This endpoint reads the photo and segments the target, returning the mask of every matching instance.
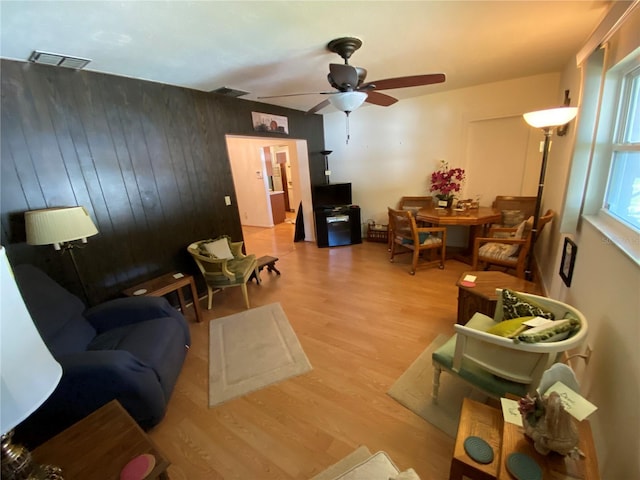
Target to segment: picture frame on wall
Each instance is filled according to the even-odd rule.
[[[567,287],[571,286],[572,279],[575,263],[577,251],[577,245],[572,240],[565,236],[562,257],[559,274]]]
[[[258,112],[252,112],[252,122],[255,131],[264,132],[271,132],[280,133],[288,135],[289,134],[288,125],[288,118],[284,116],[281,116]]]

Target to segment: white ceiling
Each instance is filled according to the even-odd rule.
[[[325,50],[329,40],[344,36],[356,36],[363,40],[363,46],[351,57],[350,64],[368,69],[367,81],[415,74],[446,73],[446,84],[383,91],[400,99],[443,90],[562,70],[574,56],[606,13],[610,2],[589,0],[573,1],[301,1],[289,2],[263,1],[2,1],[0,5],[0,57],[25,61],[34,49],[93,59],[86,69],[207,91],[225,86],[250,92],[245,98],[252,99],[262,96],[331,90],[326,78],[329,63],[342,63],[340,56]],[[306,110],[326,98],[319,95],[263,100],[268,103]]]

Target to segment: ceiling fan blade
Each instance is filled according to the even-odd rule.
[[[327,99],[321,102],[306,112],[306,114],[312,114],[326,107],[330,104],[330,101]]]
[[[282,95],[266,96],[260,96],[256,98],[259,99],[268,99],[272,98],[291,97],[295,96],[312,95],[316,95],[320,94],[324,95],[337,93],[334,91],[330,91],[332,92],[310,92],[304,93],[286,94]]]
[[[375,91],[368,91],[367,93],[368,95],[365,101],[369,103],[381,106],[388,106],[392,105],[398,101],[398,99],[385,94],[380,93],[374,90]]]
[[[420,86],[434,84],[444,82],[446,78],[444,74],[439,73],[437,74],[432,74],[408,76],[373,81],[364,85],[368,85],[372,84],[375,85],[376,90],[393,89]]]
[[[357,68],[350,65],[338,64],[330,64],[330,72],[328,76],[328,79],[331,85],[339,90],[344,91],[353,90],[358,87],[359,77]]]

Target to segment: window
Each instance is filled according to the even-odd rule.
[[[622,81],[620,99],[617,115],[614,139],[612,149],[611,163],[604,202],[604,210],[617,219],[640,233],[640,66],[636,63],[631,71],[624,75]]]

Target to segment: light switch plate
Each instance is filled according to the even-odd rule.
[[[225,205],[230,206],[231,204],[231,200],[230,196],[226,196],[224,197],[225,203]]]

